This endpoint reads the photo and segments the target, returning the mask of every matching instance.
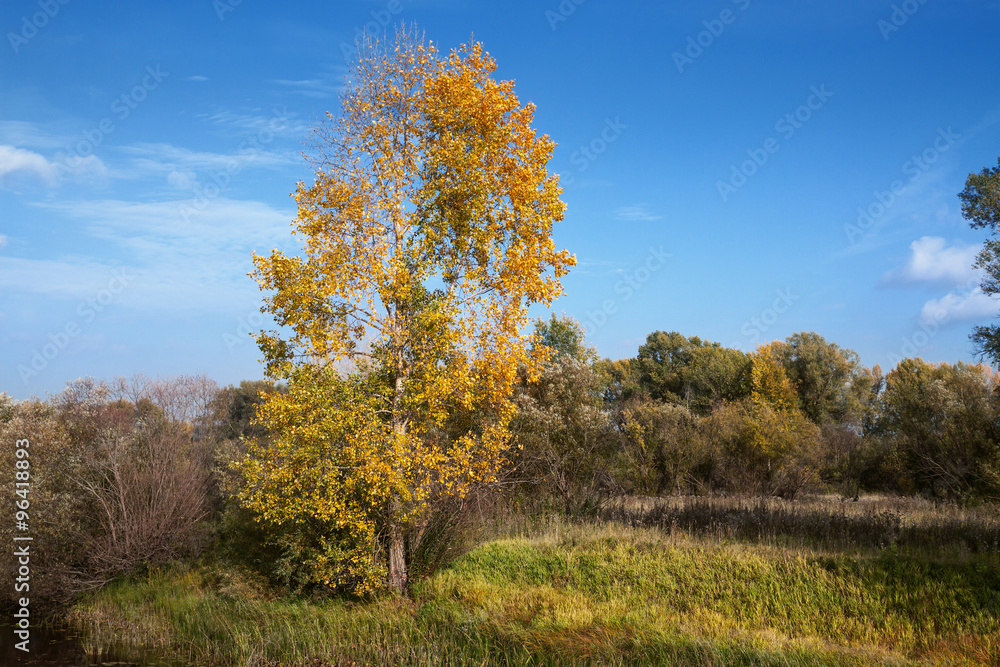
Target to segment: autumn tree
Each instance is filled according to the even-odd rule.
[[[929,363],[917,358],[904,360],[886,376],[886,388],[881,397],[882,409],[875,431],[892,446],[901,462],[904,489],[942,497],[995,500],[1000,498],[1000,403],[997,392],[1000,376],[984,365]]]
[[[858,355],[852,350],[842,348],[814,332],[799,332],[788,337],[785,342],[773,344],[774,350],[796,392],[800,409],[814,422],[820,425],[832,422],[859,421],[863,400],[870,388],[870,380],[861,365]]]
[[[994,168],[986,168],[979,173],[970,174],[967,179],[965,188],[959,195],[962,205],[963,215],[973,228],[989,229],[993,237],[986,240],[976,260],[975,268],[984,270],[985,274],[981,287],[984,293],[991,296],[1000,295],[1000,159],[998,159],[998,166]],[[991,360],[994,364],[1000,364],[1000,325],[976,326],[970,337],[975,345],[977,351],[982,358]]]
[[[398,31],[394,44],[364,42],[342,98],[342,113],[316,130],[315,182],[297,185],[298,215],[292,227],[304,243],[300,255],[254,256],[254,278],[267,293],[265,307],[284,330],[257,334],[270,379],[288,381],[287,394],[270,393],[259,412],[271,435],[266,443],[253,446],[240,467],[247,481],[242,500],[266,523],[302,525],[315,547],[302,552],[316,582],[366,591],[385,585],[400,592],[406,588],[408,565],[437,499],[458,498],[494,477],[507,446],[514,407],[512,392],[519,366],[534,363],[522,332],[530,303],[548,304],[562,292],[559,280],[576,261],[565,251],[557,251],[551,237],[552,224],[564,218],[558,178],[546,169],[555,144],[532,128],[534,105],[519,103],[512,81],[494,81],[495,62],[479,43],[466,44],[445,56],[410,32]]]
[[[777,350],[781,343],[762,345],[750,357],[748,379],[749,397],[719,406],[706,421],[707,437],[720,448],[726,459],[723,474],[725,484],[739,490],[774,493],[791,497],[815,480],[815,471],[805,455],[815,448],[820,430],[798,409],[796,393],[779,360]]]

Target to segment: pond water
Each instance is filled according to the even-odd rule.
[[[0,628],[0,665],[13,667],[21,665],[43,667],[94,667],[98,666],[135,667],[183,667],[185,663],[169,660],[153,655],[144,654],[140,655],[114,647],[109,647],[87,651],[73,632],[67,628],[35,627],[30,628],[29,652],[23,652],[14,645],[20,641],[14,634],[14,626],[4,625]]]

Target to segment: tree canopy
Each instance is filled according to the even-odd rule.
[[[970,174],[966,181],[966,187],[959,195],[962,205],[963,216],[969,221],[972,228],[989,229],[992,236],[985,241],[974,266],[986,272],[981,286],[984,293],[988,295],[1000,295],[1000,221],[1000,158],[998,158],[998,166],[993,168],[985,168],[981,172]],[[981,358],[989,359],[996,364],[1000,364],[1000,326],[991,325],[987,326],[976,326],[970,336]]]

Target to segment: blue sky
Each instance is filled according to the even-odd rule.
[[[886,370],[904,355],[939,361],[972,360],[969,329],[992,321],[1000,305],[979,293],[971,261],[985,236],[962,220],[957,196],[968,173],[995,165],[1000,152],[999,3],[992,0],[845,0],[841,2],[736,0],[666,3],[589,0],[481,2],[401,0],[267,3],[261,0],[107,3],[73,0],[8,1],[0,9],[0,389],[18,398],[57,392],[70,380],[83,376],[206,374],[223,384],[261,377],[260,354],[246,333],[264,327],[260,291],[249,276],[251,251],[293,250],[294,184],[312,175],[301,154],[310,128],[326,111],[334,111],[357,31],[382,31],[384,23],[414,22],[444,50],[476,37],[498,61],[497,77],[515,80],[519,98],[537,104],[535,127],[559,143],[549,168],[562,176],[568,212],[554,236],[579,259],[554,310],[580,319],[602,357],[632,357],[650,331],[674,330],[745,349],[801,331],[815,331]]]

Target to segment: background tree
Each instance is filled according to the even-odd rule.
[[[564,315],[560,317],[553,313],[548,320],[538,320],[535,327],[536,339],[536,346],[543,346],[548,349],[550,358],[569,356],[583,363],[590,364],[596,360],[596,352],[594,348],[586,344],[584,327],[573,318]]]
[[[1000,398],[997,391],[999,376],[984,365],[952,364],[929,364],[918,358],[903,360],[886,378],[886,388],[881,397],[882,409],[876,432],[890,444],[900,458],[903,490],[965,500],[1000,498]]]
[[[689,394],[685,381],[685,372],[692,362],[695,350],[699,349],[706,344],[697,336],[689,338],[677,332],[656,331],[648,335],[645,342],[639,349],[636,361],[639,381],[650,397],[657,400],[675,403],[684,403]]]
[[[739,350],[723,347],[716,342],[693,350],[689,366],[683,372],[686,400],[692,411],[704,415],[724,401],[735,401],[747,397],[749,390],[749,382],[750,356]]]
[[[316,580],[333,585],[352,583],[362,590],[377,587],[384,566],[390,587],[401,592],[407,584],[407,562],[418,545],[435,499],[460,496],[494,477],[507,444],[514,405],[511,396],[519,365],[531,363],[521,331],[530,303],[548,304],[562,292],[559,279],[575,261],[567,252],[554,250],[550,227],[564,216],[557,177],[546,171],[555,144],[531,128],[534,106],[519,104],[512,81],[494,82],[495,63],[479,44],[465,45],[445,56],[402,30],[392,45],[364,43],[343,98],[343,112],[317,131],[316,182],[298,187],[295,232],[305,240],[301,255],[254,256],[254,277],[267,292],[266,308],[291,335],[268,332],[257,336],[271,378],[288,380],[288,394],[269,394],[261,415],[272,435],[268,445],[253,447],[242,468],[247,480],[243,501],[267,522],[308,524],[319,531],[323,548],[311,556]],[[356,370],[337,374],[334,364],[353,361]]]
[[[637,402],[625,409],[623,416],[624,445],[622,449],[623,461],[627,468],[619,474],[629,482],[631,492],[643,495],[679,494],[696,490],[700,484],[693,473],[695,469],[709,458],[704,442],[699,418],[684,406],[648,400]]]
[[[657,331],[649,335],[639,350],[635,363],[639,383],[646,394],[656,400],[679,404],[697,412],[706,413],[712,405],[722,400],[735,400],[746,395],[746,375],[749,359],[744,353],[703,340],[696,336],[686,337],[678,333]]]
[[[869,388],[858,356],[853,350],[843,349],[814,332],[799,332],[788,337],[785,342],[774,344],[774,351],[796,391],[799,408],[815,423],[821,425],[828,423],[859,419],[862,400]]]
[[[606,407],[610,410],[614,410],[636,395],[643,392],[639,382],[636,359],[632,358],[615,360],[605,358],[594,361],[593,368],[600,380],[600,391]]]
[[[985,271],[982,287],[983,292],[988,295],[1000,295],[1000,238],[997,238],[1000,233],[1000,159],[998,159],[998,166],[994,168],[986,168],[979,173],[970,174],[967,179],[965,188],[959,195],[962,205],[963,216],[969,221],[972,228],[989,229],[993,238],[987,238],[974,266]],[[975,326],[970,337],[974,343],[978,354],[982,358],[991,360],[995,364],[1000,365],[1000,325]]]
[[[520,449],[518,453],[518,472],[529,492],[536,499],[554,499],[567,514],[574,514],[596,505],[613,490],[610,473],[614,444],[608,414],[603,408],[599,378],[590,363],[595,353],[585,343],[583,328],[571,318],[553,316],[549,321],[539,321],[536,326],[537,345],[550,349],[550,358],[542,362],[536,378],[532,382],[524,375],[518,391],[518,411],[512,427]]]
[[[705,421],[706,435],[717,451],[720,459],[713,473],[722,485],[736,491],[794,496],[806,486],[816,481],[815,465],[811,462],[809,454],[815,452],[820,430],[798,410],[795,391],[780,362],[776,350],[780,343],[760,346],[750,357],[749,380],[749,396],[739,401],[721,404]]]
[[[33,566],[31,586],[32,603],[45,607],[67,603],[78,593],[99,587],[118,576],[198,554],[208,537],[210,459],[208,442],[195,438],[190,424],[170,418],[168,408],[199,403],[203,387],[199,379],[186,376],[150,381],[138,376],[104,383],[85,378],[68,384],[64,391],[44,402],[35,399],[13,403],[0,399],[0,438],[7,442],[25,438],[30,439],[31,483],[30,503],[32,515],[43,519],[33,523]],[[14,469],[14,447],[0,450],[0,463]],[[0,559],[0,569],[15,568],[12,550]],[[0,527],[0,539],[12,540],[13,522]],[[14,475],[3,487],[14,498]],[[124,397],[121,389],[126,387],[132,400]]]

